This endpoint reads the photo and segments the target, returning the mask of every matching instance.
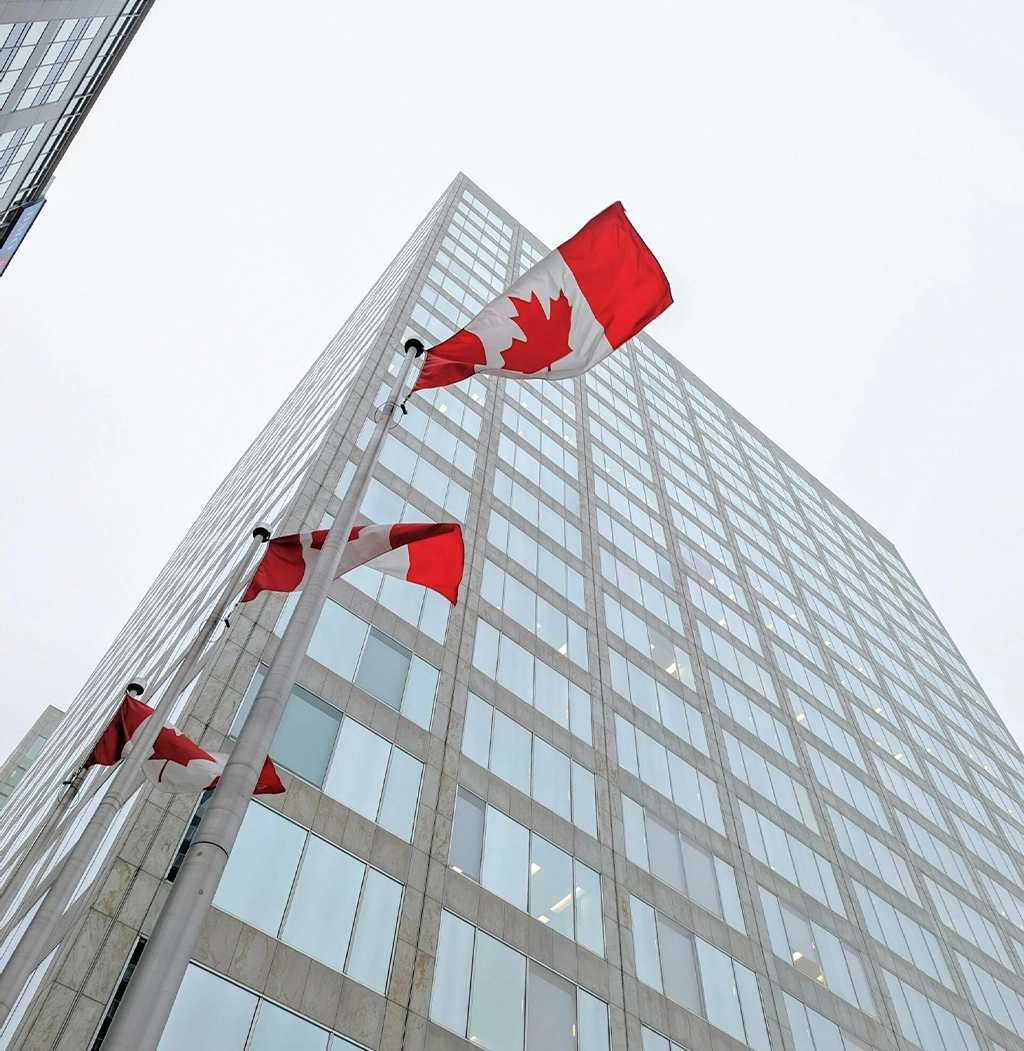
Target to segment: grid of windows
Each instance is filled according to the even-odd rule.
[[[860,954],[842,939],[761,886],[760,897],[769,931],[770,943],[775,954],[804,974],[868,1014],[875,1015],[876,1011]]]
[[[595,776],[591,771],[471,692],[468,698],[462,744],[463,754],[593,837],[598,836]]]
[[[660,794],[717,831],[725,833],[717,784],[703,773],[616,713],[615,728],[619,762],[622,767]]]
[[[621,797],[626,854],[629,860],[679,891],[741,932],[745,930],[734,868],[624,793]]]
[[[247,811],[214,900],[214,905],[254,927],[280,939],[309,956],[381,993],[387,985],[403,892],[403,885],[318,836],[256,802]]]
[[[592,740],[590,696],[579,686],[511,638],[481,619],[477,624],[473,661],[475,667],[510,692],[588,743]]]
[[[459,786],[455,807],[448,860],[451,867],[546,925],[550,929],[571,939],[600,956],[604,955],[600,875],[587,865],[467,790]]]
[[[363,1051],[360,1046],[320,1025],[196,964],[190,963],[160,1044],[161,1051],[267,1051],[286,1047],[302,1051]]]
[[[449,911],[442,912],[429,1012],[432,1020],[481,1047],[499,1051],[609,1051],[608,1004],[548,968]]]
[[[0,133],[0,199],[5,195],[43,127],[42,123],[31,125]]]
[[[16,106],[19,110],[60,100],[71,80],[81,64],[104,20],[101,16],[96,18],[65,19],[60,22],[43,55],[34,68],[32,76],[20,96]]]
[[[28,61],[47,24],[45,20],[0,25],[0,108],[5,104]]]
[[[639,898],[630,898],[637,978],[694,1013],[705,1017],[712,1025],[758,1051],[771,1051],[755,973],[709,942],[699,937]]]

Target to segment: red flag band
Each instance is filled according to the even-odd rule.
[[[379,571],[437,591],[455,605],[464,567],[464,548],[461,527],[455,523],[368,525],[354,527],[345,548],[338,577],[361,564]],[[271,540],[250,585],[240,601],[249,601],[265,590],[288,592],[299,590],[309,575],[326,538],[328,530],[319,530],[311,533],[295,534]]]
[[[161,728],[150,757],[143,764],[143,771],[148,780],[168,792],[201,792],[216,785],[228,759],[228,753],[209,753],[172,727]],[[86,761],[86,765],[114,765],[126,752],[140,726],[152,715],[153,708],[127,693],[112,720]],[[273,763],[268,756],[253,794],[277,794],[285,791]]]
[[[563,378],[582,374],[637,333],[672,304],[671,290],[662,268],[627,218],[619,201],[592,219],[576,234],[519,278],[504,294],[491,302],[463,329],[430,350],[414,391],[452,384],[479,372],[524,378]]]

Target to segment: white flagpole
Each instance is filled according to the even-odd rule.
[[[0,975],[0,1026],[6,1020],[28,978],[52,947],[53,935],[78,885],[120,808],[143,782],[143,761],[151,754],[156,740],[184,686],[190,681],[191,673],[249,572],[254,554],[270,537],[270,528],[261,524],[252,529],[253,540],[227,586],[221,598],[187,651],[170,684],[155,708],[153,715],[140,726],[132,748],[122,760],[108,790],[44,896],[39,908]]]
[[[89,772],[83,759],[70,777],[62,783],[63,791],[55,802],[43,826],[14,863],[5,877],[0,898],[0,939],[5,937],[10,927],[20,921],[30,897],[32,905],[56,877],[59,868],[38,881],[23,896],[24,884],[38,864],[58,842],[77,817],[79,812],[68,815]],[[145,689],[145,682],[138,677],[130,681],[124,692],[138,698]],[[83,805],[89,801],[105,780],[101,778],[93,781],[83,797]],[[23,899],[20,907],[10,921],[5,921],[12,904],[20,895]]]
[[[53,870],[26,887],[27,880],[33,871],[29,869],[25,880],[20,885],[16,883],[5,891],[3,916],[5,917],[0,928],[1,943],[41,898],[58,874],[60,866],[54,865]],[[71,828],[80,814],[76,811],[64,817],[52,831],[50,841],[40,853],[45,860],[49,849],[57,846],[62,838]],[[93,780],[83,798],[82,808],[102,789],[115,771],[113,767],[105,767],[101,776]],[[33,862],[33,869],[39,859],[38,853]],[[17,902],[17,908],[12,908],[13,902]]]
[[[3,889],[0,895],[0,925],[21,889],[20,877],[23,873],[28,874],[54,844],[63,818],[73,804],[84,782],[88,772],[83,760],[69,777],[62,784],[63,790],[53,805],[50,813],[42,827],[22,851],[3,878]],[[134,696],[139,696],[138,689],[143,685],[137,678],[130,683],[125,692],[132,692]]]
[[[339,510],[293,613],[220,780],[104,1040],[104,1051],[156,1051],[201,929],[208,914],[228,858],[279,725],[309,643],[341,561],[342,555],[415,359],[423,353],[423,345],[412,338],[405,343],[406,357]]]
[[[63,790],[54,803],[44,824],[30,841],[20,849],[17,857],[11,859],[0,874],[3,889],[0,893],[0,923],[7,914],[12,901],[22,889],[19,879],[22,873],[28,873],[55,843],[57,838],[65,830],[64,819],[79,794],[91,768],[85,764],[96,746],[95,741],[88,746],[73,771],[61,785]],[[138,698],[149,688],[145,680],[138,675],[129,681],[124,692]],[[160,679],[156,692],[164,685],[168,676],[174,674],[184,663],[189,653],[185,653]],[[188,680],[194,679],[206,665],[213,648],[207,651],[196,665]],[[88,790],[83,796],[83,804],[93,797],[97,789],[104,783],[104,779],[94,779]],[[57,873],[52,873],[46,887]],[[36,887],[36,898],[41,887]],[[0,939],[5,933],[0,929]]]

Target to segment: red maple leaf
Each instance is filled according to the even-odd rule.
[[[550,302],[550,317],[546,316],[536,292],[532,293],[530,300],[524,301],[510,296],[511,301],[517,308],[516,322],[523,333],[523,338],[515,338],[510,348],[502,353],[505,368],[527,374],[535,373],[551,368],[552,364],[571,353],[568,340],[572,314],[572,309],[563,290],[558,298]]]

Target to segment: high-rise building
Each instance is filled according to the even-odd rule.
[[[59,161],[154,0],[6,0],[0,4],[0,274],[36,214]]]
[[[1021,1051],[1024,1042],[1024,758],[892,544],[649,337],[640,335],[581,379],[527,383],[480,378],[413,397],[405,423],[391,433],[362,510],[366,521],[457,520],[465,525],[468,564],[459,605],[364,568],[339,581],[318,625],[273,748],[288,792],[252,802],[167,1028],[160,1051],[488,1049],[492,1051]],[[155,680],[181,653],[259,520],[271,517],[278,533],[316,529],[332,519],[408,334],[431,344],[449,335],[546,252],[540,240],[460,175],[210,501],[0,815],[6,857],[31,837],[60,781],[107,721],[127,678],[140,671]],[[68,934],[34,975],[0,1039],[0,1051],[98,1048],[196,824],[202,802],[145,788],[133,799],[91,866]],[[217,750],[239,727],[292,604],[269,593],[237,611],[177,710],[181,728]],[[4,919],[8,953],[31,892]]]
[[[64,716],[64,712],[52,705],[48,705],[7,759],[0,763],[0,807],[4,804],[12,791],[41,752],[44,744]]]

